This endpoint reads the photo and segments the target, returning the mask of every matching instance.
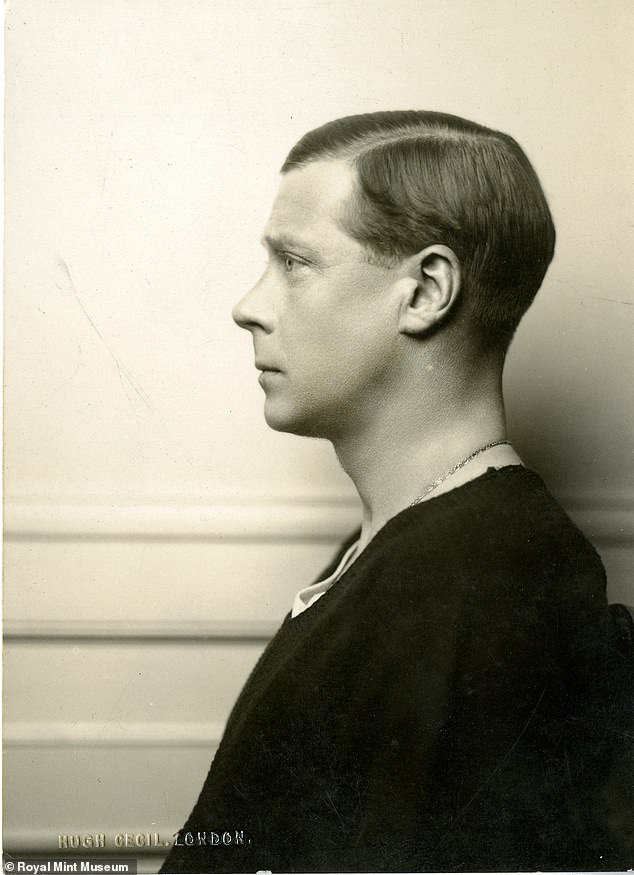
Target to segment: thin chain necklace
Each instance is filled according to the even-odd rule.
[[[488,443],[474,451],[461,461],[453,466],[438,478],[420,495],[412,502],[410,506],[418,505],[422,501],[443,482],[473,459],[480,454],[494,447],[504,445],[510,445],[509,441],[505,439],[501,439]]]

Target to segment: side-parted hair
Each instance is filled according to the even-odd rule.
[[[292,149],[281,168],[283,173],[320,159],[347,159],[356,170],[356,190],[341,219],[345,231],[368,248],[369,256],[385,264],[412,255],[435,243],[451,247],[460,262],[462,274],[462,307],[466,308],[473,327],[484,347],[507,347],[520,320],[537,293],[554,253],[555,231],[548,205],[535,171],[519,145],[510,136],[453,115],[428,111],[387,111],[345,117],[326,124],[306,134]]]

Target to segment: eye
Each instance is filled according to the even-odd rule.
[[[276,258],[282,271],[287,274],[292,274],[299,273],[308,266],[307,262],[302,258],[287,251],[278,251],[276,254]]]

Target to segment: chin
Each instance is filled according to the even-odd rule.
[[[292,434],[300,436],[318,438],[327,438],[328,435],[323,427],[314,416],[301,415],[297,410],[292,410],[266,400],[264,408],[264,417],[267,424],[271,429],[279,432]]]

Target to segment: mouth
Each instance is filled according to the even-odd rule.
[[[255,364],[255,368],[260,371],[264,373],[276,373],[280,372],[278,368],[256,361]]]
[[[259,384],[264,388],[270,388],[277,383],[276,377],[282,373],[276,369],[262,368],[260,371],[258,378]]]

